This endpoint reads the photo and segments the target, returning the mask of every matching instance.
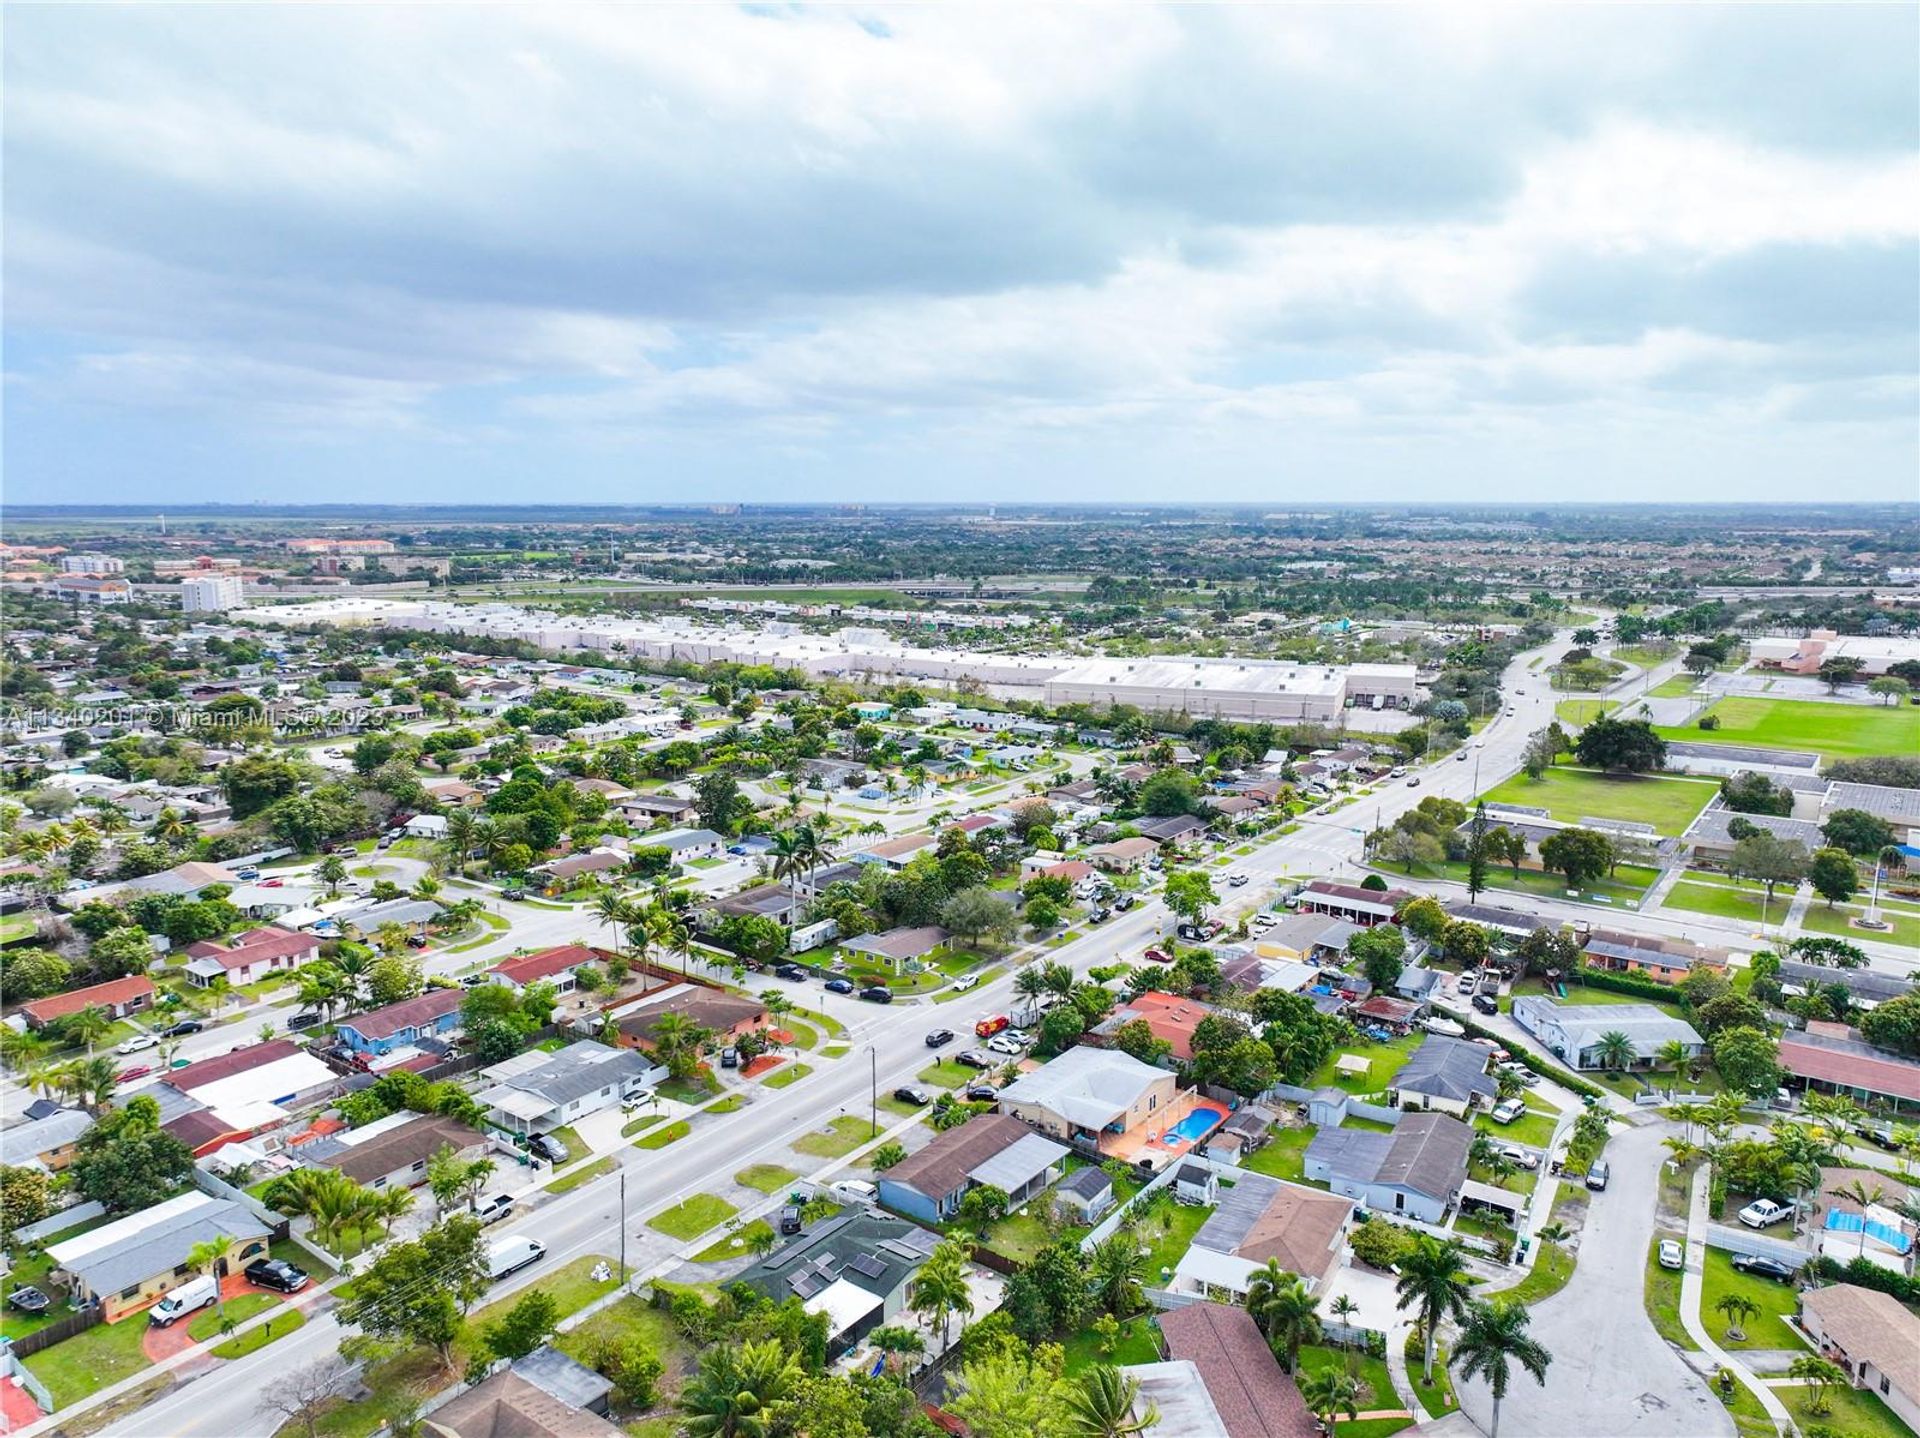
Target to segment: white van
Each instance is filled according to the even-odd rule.
[[[149,1310],[150,1326],[164,1327],[197,1310],[214,1304],[218,1297],[218,1283],[212,1276],[201,1275],[171,1290]]]
[[[488,1250],[488,1278],[497,1281],[544,1257],[545,1246],[533,1239],[518,1235],[508,1235],[493,1241]]]
[[[871,1206],[878,1202],[879,1193],[875,1184],[864,1180],[851,1179],[838,1181],[830,1185],[828,1191],[831,1196],[841,1203]]]

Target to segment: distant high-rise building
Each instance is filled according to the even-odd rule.
[[[244,583],[239,577],[229,574],[185,579],[181,586],[182,610],[191,613],[222,612],[245,604]]]
[[[60,560],[60,568],[62,573],[80,575],[108,575],[124,573],[125,562],[117,557],[95,553],[65,554]]]

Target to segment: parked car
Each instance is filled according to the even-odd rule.
[[[148,1310],[150,1327],[167,1327],[189,1313],[215,1304],[219,1295],[217,1280],[207,1275],[200,1275],[171,1290]]]
[[[1684,1267],[1684,1253],[1681,1245],[1676,1240],[1664,1239],[1658,1244],[1658,1264],[1665,1268],[1678,1270]]]
[[[982,1050],[970,1048],[961,1051],[955,1055],[955,1061],[964,1066],[987,1071],[994,1066],[992,1058]]]
[[[1249,921],[1249,927],[1254,933],[1262,932],[1275,926],[1278,921],[1277,915],[1263,911],[1252,916]]]
[[[407,936],[405,943],[407,947],[416,950],[425,949],[428,945],[429,941],[424,935],[415,934]]]
[[[121,1071],[116,1075],[116,1081],[120,1083],[127,1083],[150,1076],[154,1071],[150,1065],[136,1065]]]
[[[783,1237],[800,1233],[803,1227],[802,1209],[800,1205],[789,1203],[780,1208],[777,1224],[778,1231]]]
[[[475,1208],[473,1216],[479,1220],[483,1226],[502,1220],[510,1216],[514,1207],[514,1199],[510,1194],[496,1193],[482,1199]]]
[[[536,1155],[556,1165],[566,1162],[571,1157],[570,1150],[564,1142],[551,1134],[535,1134],[529,1140],[528,1147]]]
[[[493,1242],[488,1248],[487,1265],[489,1278],[496,1281],[543,1258],[547,1249],[539,1241],[520,1235],[507,1235]]]
[[[507,887],[502,890],[502,895],[504,899],[515,901],[522,900],[525,896],[524,889],[517,887]]]
[[[1022,1056],[1025,1051],[1022,1045],[1002,1033],[995,1036],[987,1041],[987,1048],[992,1052],[1012,1057]]]
[[[298,1292],[308,1286],[310,1279],[305,1271],[284,1260],[268,1258],[254,1261],[245,1267],[244,1272],[248,1281],[258,1286],[289,1294]]]
[[[1867,1140],[1884,1149],[1896,1149],[1899,1145],[1896,1125],[1886,1120],[1870,1120],[1857,1125],[1855,1130],[1858,1136]]]
[[[1105,907],[1098,907],[1089,912],[1089,922],[1093,924],[1104,923],[1110,916],[1110,910]]]
[[[925,1043],[928,1048],[939,1048],[953,1041],[955,1034],[953,1030],[945,1028],[941,1028],[929,1032],[925,1037]]]
[[[1498,1064],[1498,1071],[1509,1075],[1525,1087],[1532,1087],[1539,1083],[1539,1075],[1525,1065],[1516,1060],[1509,1060]]]
[[[45,1312],[51,1305],[52,1300],[44,1291],[35,1286],[27,1285],[12,1290],[7,1297],[7,1306],[23,1313],[36,1314]]]
[[[292,1032],[298,1032],[318,1026],[322,1021],[322,1016],[317,1012],[308,1011],[295,1013],[286,1020],[286,1028]]]
[[[1170,955],[1156,947],[1149,947],[1144,951],[1143,958],[1149,961],[1165,964],[1172,962]]]
[[[1476,1011],[1488,1015],[1497,1015],[1499,1011],[1497,1000],[1492,994],[1475,994],[1472,999],[1472,1006]]]
[[[1523,1170],[1536,1170],[1540,1162],[1539,1154],[1515,1145],[1506,1145],[1499,1149],[1500,1155]]]
[[[969,973],[956,978],[949,987],[953,992],[966,992],[977,986],[981,980],[981,976],[976,973]]]
[[[777,965],[774,970],[776,977],[790,981],[804,981],[807,977],[806,971],[796,964],[788,962]]]
[[[485,974],[469,974],[460,978],[459,982],[462,987],[471,989],[480,987],[490,981]]]
[[[1137,902],[1136,896],[1129,894],[1121,894],[1113,902],[1113,907],[1117,910],[1123,912],[1127,911],[1134,907]]]
[[[198,1033],[204,1030],[205,1026],[204,1022],[196,1019],[186,1019],[175,1023],[160,1031],[163,1037],[178,1037]]]
[[[1508,1099],[1495,1104],[1490,1115],[1495,1122],[1503,1124],[1514,1122],[1526,1112],[1525,1104],[1520,1099]]]
[[[739,1067],[740,1056],[738,1049],[733,1046],[727,1046],[722,1049],[720,1056],[721,1067],[730,1069]]]
[[[1731,1259],[1733,1269],[1784,1283],[1791,1283],[1795,1277],[1795,1270],[1781,1261],[1763,1255],[1739,1254]]]
[[[883,985],[873,985],[858,991],[858,997],[863,1001],[882,1004],[890,1004],[893,1000],[893,994],[891,990]]]
[[[844,978],[836,977],[827,980],[824,986],[827,991],[838,994],[852,994],[856,992],[855,986],[851,981]]]
[[[1249,878],[1246,874],[1237,873],[1229,876],[1227,882],[1229,887],[1236,888],[1245,886],[1249,882]]]
[[[1605,1159],[1596,1159],[1589,1167],[1585,1180],[1586,1187],[1594,1192],[1603,1191],[1607,1188],[1610,1178],[1610,1166]]]
[[[996,1014],[987,1016],[977,1020],[974,1029],[977,1038],[988,1039],[1012,1027],[1009,1016]]]
[[[997,1103],[999,1099],[999,1091],[990,1084],[972,1084],[967,1087],[964,1097],[969,1102],[990,1102]]]
[[[122,1055],[128,1055],[157,1047],[160,1041],[158,1036],[152,1033],[144,1032],[135,1035],[117,1045],[116,1052]]]
[[[893,1091],[894,1100],[919,1106],[924,1106],[932,1102],[932,1095],[928,1090],[917,1085],[903,1085]]]
[[[1762,1229],[1789,1218],[1792,1212],[1791,1207],[1771,1200],[1757,1199],[1738,1212],[1739,1222],[1751,1228]]]
[[[864,1180],[850,1179],[836,1182],[829,1186],[828,1193],[840,1202],[870,1206],[878,1201],[878,1188],[872,1183]]]

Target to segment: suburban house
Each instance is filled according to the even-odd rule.
[[[666,849],[675,863],[683,864],[705,858],[716,858],[722,854],[726,846],[726,838],[707,828],[677,828],[644,835],[641,842],[646,846]]]
[[[758,1000],[699,985],[682,984],[647,995],[617,1011],[616,1018],[621,1045],[651,1050],[656,1029],[668,1015],[680,1016],[724,1045],[767,1023],[768,1015],[765,1006]]]
[[[1180,1363],[1195,1369],[1225,1438],[1317,1438],[1320,1431],[1292,1379],[1282,1371],[1263,1333],[1243,1308],[1203,1301],[1160,1313],[1156,1320],[1168,1364],[1143,1365],[1122,1370],[1132,1376]],[[1207,1430],[1198,1423],[1181,1421],[1167,1432],[1198,1438]]]
[[[1394,1102],[1408,1110],[1434,1110],[1463,1117],[1481,1101],[1491,1103],[1497,1094],[1497,1083],[1486,1073],[1490,1049],[1460,1038],[1430,1034],[1425,1037],[1393,1080]]]
[[[1346,920],[1363,929],[1390,920],[1414,895],[1393,889],[1377,890],[1326,881],[1315,881],[1306,885],[1298,894],[1298,907],[1302,912],[1328,915]]]
[[[1206,822],[1192,815],[1183,814],[1156,818],[1143,818],[1133,821],[1133,826],[1143,836],[1163,846],[1177,844],[1182,840],[1203,835],[1207,829]]]
[[[896,966],[910,960],[925,960],[935,953],[947,947],[950,936],[946,929],[938,926],[897,927],[896,928],[843,941],[841,947],[848,952],[866,955]]]
[[[1677,984],[1696,971],[1726,972],[1728,960],[1727,951],[1695,945],[1683,940],[1596,930],[1589,937],[1583,951],[1588,966],[1600,970],[1628,974],[1667,984]]]
[[[1524,996],[1513,1000],[1511,1016],[1521,1029],[1541,1041],[1551,1052],[1578,1070],[1601,1067],[1599,1047],[1606,1034],[1623,1033],[1632,1045],[1635,1065],[1650,1066],[1665,1045],[1678,1039],[1694,1057],[1706,1051],[1704,1039],[1687,1023],[1648,1003],[1569,1005],[1539,996]]]
[[[1053,1189],[1054,1208],[1065,1217],[1089,1225],[1096,1223],[1117,1201],[1112,1179],[1102,1168],[1088,1164],[1059,1181]]]
[[[1817,987],[1823,988],[1837,984],[1846,990],[1851,1005],[1865,1010],[1912,992],[1915,984],[1910,979],[1865,968],[1845,969],[1790,960],[1780,962],[1777,976],[1785,996],[1805,995]]]
[[[1390,1133],[1341,1127],[1322,1127],[1304,1153],[1304,1173],[1308,1179],[1326,1183],[1336,1193],[1361,1201],[1370,1208],[1388,1214],[1404,1214],[1429,1222],[1438,1222],[1458,1196],[1467,1176],[1467,1160],[1474,1130],[1448,1115],[1430,1112],[1403,1115]]]
[[[619,800],[613,807],[618,814],[629,821],[645,824],[663,821],[673,826],[689,825],[698,818],[698,809],[692,800],[662,793],[648,794],[638,794]],[[652,837],[643,835],[636,841],[643,844],[652,842]]]
[[[292,932],[276,927],[265,927],[240,933],[229,946],[207,941],[188,946],[188,961],[183,971],[190,982],[205,989],[222,976],[235,987],[263,980],[272,975],[296,970],[319,955],[321,941],[312,933]]]
[[[448,822],[445,816],[433,813],[416,814],[404,824],[405,833],[410,837],[439,841],[447,835]]]
[[[938,843],[933,836],[925,834],[907,834],[878,840],[864,847],[850,851],[848,856],[857,861],[869,863],[882,863],[895,870],[902,869],[922,852],[932,851]]]
[[[485,1152],[489,1141],[483,1133],[452,1117],[404,1112],[319,1141],[299,1150],[310,1166],[334,1169],[370,1188],[413,1188],[427,1182],[428,1161],[444,1148],[451,1148],[463,1159],[477,1158]]]
[[[378,1057],[417,1043],[420,1039],[442,1037],[460,1028],[464,989],[430,988],[414,997],[341,1019],[336,1025],[335,1036],[355,1053]]]
[[[1822,1354],[1843,1368],[1854,1386],[1876,1394],[1910,1430],[1920,1431],[1920,1319],[1892,1296],[1851,1284],[1841,1283],[1800,1293],[1800,1324]]]
[[[282,1037],[206,1058],[167,1072],[164,1085],[189,1096],[206,1108],[220,1108],[266,1103],[283,1109],[297,1107],[332,1093],[340,1082],[338,1075],[296,1041]]]
[[[1538,930],[1558,927],[1556,922],[1499,906],[1465,901],[1455,901],[1444,905],[1450,918],[1480,925],[1512,939],[1524,939]]]
[[[202,1242],[222,1242],[227,1250],[214,1266],[219,1275],[235,1272],[267,1252],[271,1231],[240,1202],[211,1197],[195,1190],[48,1247],[53,1277],[81,1305],[96,1305],[106,1322],[115,1322],[150,1305],[168,1291],[198,1275],[186,1262],[191,1251]]]
[[[785,884],[776,882],[760,884],[712,902],[702,912],[702,917],[717,922],[734,917],[766,917],[790,929],[800,916],[806,901]]]
[[[610,952],[579,944],[570,944],[552,947],[503,961],[487,971],[491,980],[520,992],[535,983],[550,983],[558,994],[574,991],[578,970],[590,965],[602,965],[615,956]]]
[[[1256,937],[1254,943],[1255,952],[1264,958],[1290,959],[1314,963],[1333,963],[1343,957],[1352,938],[1363,930],[1361,925],[1322,912],[1292,914]]]
[[[1244,1300],[1250,1280],[1271,1259],[1301,1278],[1309,1291],[1319,1296],[1340,1268],[1355,1205],[1351,1200],[1253,1172],[1235,1174],[1233,1187],[1217,1190],[1216,1206],[1179,1262],[1170,1287],[1176,1293],[1199,1294],[1238,1304]]]
[[[544,892],[553,893],[566,890],[583,880],[624,872],[628,865],[628,855],[620,849],[609,847],[597,847],[586,852],[571,854],[533,866],[528,872],[540,878]]]
[[[482,805],[485,797],[481,791],[457,779],[443,779],[425,782],[422,789],[437,803],[447,808],[473,808]]]
[[[1069,1149],[1037,1134],[1018,1119],[1002,1114],[981,1114],[936,1136],[931,1143],[878,1176],[880,1202],[889,1208],[932,1225],[953,1219],[967,1190],[988,1184],[1006,1193],[1010,1208],[1018,1208],[1059,1177]]]
[[[822,1313],[827,1317],[829,1361],[837,1360],[875,1328],[895,1320],[905,1309],[912,1281],[939,1243],[939,1236],[906,1220],[879,1214],[855,1211],[811,1225],[736,1279],[778,1303],[797,1296],[809,1313]]]
[[[1087,851],[1092,863],[1109,872],[1136,873],[1151,857],[1159,852],[1159,844],[1152,839],[1137,836],[1119,839],[1094,846]]]
[[[1002,1111],[1054,1137],[1109,1153],[1121,1146],[1116,1141],[1130,1135],[1141,1135],[1172,1113],[1178,1089],[1173,1074],[1119,1052],[1077,1045],[1001,1090]]]
[[[592,1041],[579,1041],[555,1052],[534,1050],[488,1068],[484,1073],[495,1082],[476,1096],[494,1126],[521,1135],[545,1133],[647,1091],[666,1077],[665,1070],[631,1047],[612,1047]]]
[[[22,1005],[20,1011],[29,1029],[38,1030],[90,1007],[99,1007],[117,1020],[152,1007],[157,992],[152,980],[143,975],[131,975],[40,999]]]
[[[1133,999],[1124,1001],[1092,1030],[1091,1037],[1107,1045],[1123,1026],[1136,1021],[1145,1023],[1155,1036],[1171,1045],[1171,1057],[1185,1063],[1193,1058],[1192,1040],[1195,1029],[1205,1018],[1221,1013],[1212,1006],[1193,999],[1149,989]]]
[[[68,890],[57,896],[55,902],[64,908],[76,908],[83,904],[96,901],[112,901],[122,894],[161,894],[192,898],[211,885],[218,884],[232,886],[239,882],[234,872],[223,865],[199,861],[187,861],[166,870],[132,879],[81,890]]]
[[[0,1148],[9,1164],[39,1167],[50,1173],[59,1173],[69,1166],[78,1151],[78,1141],[94,1124],[94,1116],[82,1109],[66,1108],[47,1100],[37,1100],[27,1107],[27,1121],[0,1131]]]
[[[1862,1103],[1879,1102],[1903,1113],[1920,1110],[1920,1065],[1855,1039],[1843,1025],[1814,1022],[1803,1032],[1788,1029],[1780,1037],[1778,1059],[1781,1070],[1805,1088],[1845,1095]]]
[[[421,1430],[438,1438],[618,1438],[626,1431],[595,1412],[571,1405],[522,1374],[519,1360],[436,1408],[421,1424]]]

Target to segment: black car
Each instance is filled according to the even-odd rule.
[[[777,1223],[779,1233],[783,1235],[791,1235],[800,1233],[803,1227],[802,1208],[798,1205],[789,1203],[781,1208]]]
[[[504,899],[516,901],[521,900],[525,897],[524,890],[516,887],[509,887],[502,890],[502,895]]]
[[[851,994],[855,992],[855,985],[849,980],[837,977],[827,980],[824,986],[827,991],[839,994]]]
[[[176,1037],[202,1032],[206,1025],[201,1021],[196,1019],[187,1019],[175,1023],[159,1031],[163,1037]]]
[[[1121,894],[1114,902],[1113,907],[1118,910],[1124,912],[1134,907],[1137,901],[1133,894]]]
[[[283,1260],[269,1258],[255,1261],[247,1265],[244,1271],[247,1279],[257,1286],[291,1294],[304,1289],[310,1282],[309,1275],[298,1267]]]
[[[1736,1270],[1790,1284],[1794,1277],[1794,1270],[1786,1264],[1764,1255],[1741,1254],[1733,1257],[1731,1264]]]
[[[796,964],[790,963],[782,963],[775,967],[774,972],[777,977],[789,981],[804,981],[807,976],[806,971]]]
[[[924,1106],[932,1101],[932,1095],[925,1088],[915,1085],[904,1085],[892,1091],[895,1100],[919,1106]]]
[[[1104,922],[1110,917],[1110,910],[1104,907],[1100,907],[1093,910],[1089,916],[1089,922],[1096,924]]]
[[[739,1050],[735,1047],[729,1046],[722,1049],[720,1056],[720,1060],[722,1068],[738,1068],[740,1059]]]
[[[930,1032],[925,1037],[925,1043],[928,1048],[939,1048],[952,1041],[955,1037],[955,1033],[950,1029],[941,1028]]]
[[[1495,1015],[1499,1012],[1497,1000],[1493,995],[1476,993],[1472,999],[1472,1006],[1479,1012],[1489,1015]]]
[[[975,1084],[968,1087],[965,1092],[964,1098],[970,1102],[989,1102],[998,1103],[1000,1095],[998,1090],[989,1084]]]
[[[981,1050],[969,1048],[955,1055],[955,1061],[964,1066],[982,1070],[991,1069],[995,1064],[991,1056]]]
[[[322,1022],[321,1014],[314,1012],[301,1012],[290,1016],[286,1022],[286,1026],[289,1031],[296,1032],[315,1027]]]
[[[566,1162],[570,1157],[570,1151],[564,1142],[549,1134],[536,1134],[530,1138],[528,1146],[531,1151],[540,1157],[556,1165]]]
[[[23,1286],[12,1291],[7,1297],[7,1305],[21,1312],[29,1314],[37,1314],[45,1312],[51,1305],[51,1299],[45,1292],[35,1286]]]
[[[861,1000],[874,1003],[889,1004],[893,1001],[893,993],[888,987],[878,985],[859,990],[858,996]]]

